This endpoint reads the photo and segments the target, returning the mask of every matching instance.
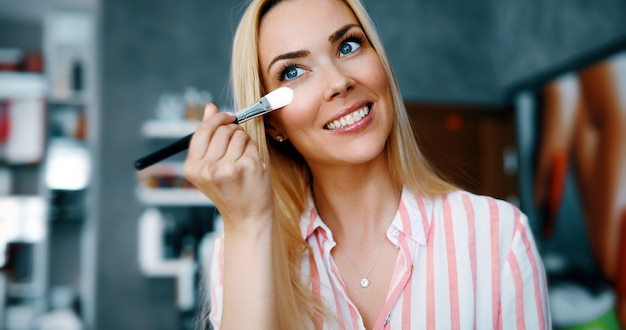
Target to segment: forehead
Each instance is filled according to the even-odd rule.
[[[339,0],[289,0],[280,2],[268,11],[260,23],[259,30],[259,51],[270,49],[274,53],[280,53],[297,49],[305,49],[306,41],[312,37],[322,37],[327,38],[339,28],[349,23],[359,23],[346,2]]]

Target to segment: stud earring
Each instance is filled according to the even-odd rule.
[[[275,137],[276,141],[281,142],[285,141],[284,140],[284,137],[282,135],[278,135]]]

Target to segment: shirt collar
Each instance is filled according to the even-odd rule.
[[[311,194],[309,194],[307,204],[305,210],[301,216],[300,223],[300,227],[302,235],[305,240],[314,233],[317,228],[322,227],[326,227],[322,220],[318,214]]]
[[[426,244],[427,240],[433,213],[433,200],[427,197],[417,196],[405,187],[403,187],[400,201],[397,212],[391,225],[394,229],[422,245]],[[304,239],[306,240],[319,228],[321,228],[329,233],[331,232],[318,214],[311,193],[308,197],[307,206],[300,219],[300,228]]]

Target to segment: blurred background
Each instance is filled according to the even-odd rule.
[[[224,110],[230,108],[229,77],[231,39],[246,2],[227,0],[0,0],[0,329],[191,329],[202,292],[200,280],[214,235],[221,230],[218,212],[181,176],[181,155],[140,172],[133,169],[134,160],[195,129],[204,103],[212,101]],[[527,212],[548,272],[554,326],[563,329],[618,329],[619,302],[624,300],[626,267],[624,238],[614,233],[626,232],[626,174],[626,136],[618,134],[626,125],[626,1],[550,0],[477,0],[473,1],[425,0],[364,1],[379,29],[425,152],[443,174],[467,190],[509,200]],[[579,135],[584,117],[593,133]],[[596,153],[579,151],[582,144]]]

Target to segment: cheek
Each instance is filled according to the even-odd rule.
[[[362,64],[362,69],[360,70],[363,82],[373,88],[379,91],[389,90],[387,75],[385,69],[380,61],[377,56],[375,57],[370,57],[369,60]]]
[[[279,129],[288,136],[293,135],[294,132],[303,128],[307,125],[310,125],[315,120],[314,116],[315,116],[313,109],[312,100],[308,100],[304,97],[299,96],[289,105],[272,114],[274,121],[278,126]]]
[[[295,126],[299,126],[302,121],[302,111],[300,111],[297,102],[295,105],[293,102],[289,108],[283,108],[279,116],[279,120],[281,127],[283,131],[288,132]]]

